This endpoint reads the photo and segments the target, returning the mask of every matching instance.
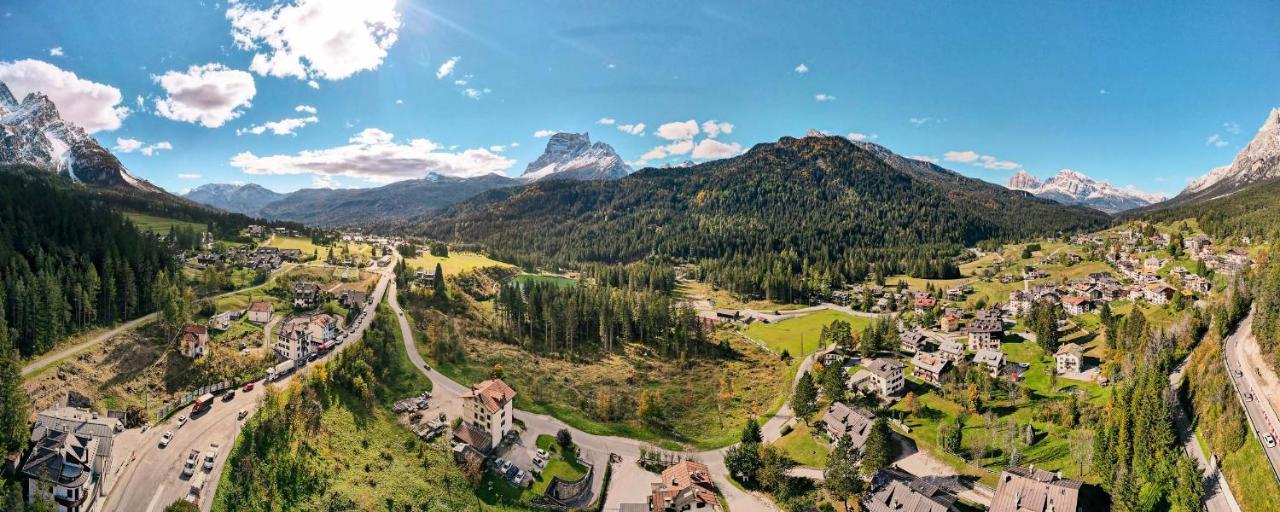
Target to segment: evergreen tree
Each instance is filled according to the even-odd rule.
[[[893,437],[887,421],[881,416],[875,420],[872,425],[863,449],[862,469],[865,475],[869,477],[881,469],[889,466],[898,457],[899,446]]]
[[[440,262],[437,262],[434,270],[433,291],[433,295],[438,298],[446,298],[447,290],[445,283],[445,276]]]
[[[759,443],[763,442],[763,437],[760,426],[755,418],[748,418],[741,435],[740,441],[744,444],[753,443]]]
[[[849,510],[849,498],[858,498],[865,490],[865,485],[858,467],[859,452],[853,447],[850,436],[845,435],[840,438],[832,452],[828,456],[826,468],[824,473],[826,489],[832,498],[841,502],[844,510]]]
[[[25,449],[30,432],[27,421],[29,416],[28,405],[29,395],[22,387],[21,360],[16,348],[10,343],[9,332],[4,316],[5,295],[0,288],[0,455]]]
[[[797,417],[802,419],[807,425],[811,416],[817,412],[817,390],[810,372],[805,371],[798,380],[790,402],[791,406]]]

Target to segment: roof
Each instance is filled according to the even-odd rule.
[[[962,354],[965,349],[963,344],[958,341],[953,340],[949,340],[942,343],[939,348],[939,351],[954,354]]]
[[[1063,345],[1055,352],[1055,356],[1062,355],[1074,355],[1078,357],[1082,356],[1084,351],[1082,347],[1075,343],[1068,343]]]
[[[22,467],[22,473],[31,478],[54,483],[67,487],[82,487],[93,477],[93,460],[100,444],[98,440],[92,436],[53,431],[36,442],[31,455]]]
[[[1062,298],[1063,303],[1074,305],[1081,305],[1089,302],[1089,298],[1082,296],[1073,295]]]
[[[181,335],[182,334],[207,335],[208,331],[208,327],[204,325],[196,324],[186,324],[181,331]]]
[[[915,479],[905,482],[898,480],[893,480],[887,485],[867,498],[866,509],[871,512],[945,512],[951,510],[957,498],[944,493],[938,486],[921,479]]]
[[[834,402],[827,409],[822,418],[828,432],[834,437],[848,435],[851,439],[855,448],[861,449],[870,433],[870,428],[876,417],[873,413],[860,408],[851,407],[842,402]]]
[[[689,460],[685,460],[664,470],[661,475],[661,482],[651,484],[651,503],[654,511],[667,509],[682,510],[690,508],[701,508],[706,504],[717,508],[719,503],[709,469],[705,464]]]
[[[895,370],[900,371],[905,367],[902,363],[896,359],[880,358],[876,358],[869,362],[866,366],[868,370],[874,374],[883,378],[888,378]]]
[[[914,345],[918,344],[926,339],[926,335],[922,332],[918,330],[902,332],[899,336],[899,341],[905,344]]]
[[[254,302],[249,305],[249,310],[255,312],[269,312],[273,309],[273,305],[269,302],[264,301],[262,302]]]
[[[490,379],[472,386],[469,391],[463,394],[461,398],[468,399],[479,399],[480,401],[490,413],[495,413],[502,409],[508,402],[514,399],[516,392],[503,381],[500,379]]]
[[[912,364],[917,368],[923,369],[935,374],[941,374],[946,368],[948,360],[931,353],[918,353],[912,359]]]
[[[1003,332],[1003,325],[1001,321],[997,319],[988,317],[978,317],[971,321],[966,328],[966,332],[973,333],[982,333]]]
[[[995,350],[982,349],[975,352],[974,361],[982,364],[995,365],[999,364],[1004,360],[1005,356],[1002,352]]]
[[[1013,466],[1001,473],[990,510],[992,512],[1073,512],[1079,510],[1079,498],[1082,482],[1060,478],[1056,474],[1046,471]]]
[[[464,422],[454,431],[453,435],[460,441],[481,451],[487,452],[492,445],[492,441],[490,435],[486,432],[477,428],[470,424]]]

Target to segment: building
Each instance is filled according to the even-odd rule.
[[[367,299],[367,295],[363,292],[352,290],[344,290],[340,296],[340,305],[345,308],[351,310],[358,309],[363,306]]]
[[[868,362],[865,370],[861,370],[853,376],[854,385],[870,392],[876,393],[884,400],[889,400],[899,394],[906,387],[903,375],[904,365],[896,359],[884,358],[877,358]]]
[[[27,482],[27,501],[39,498],[53,501],[59,511],[76,512],[92,510],[111,474],[112,448],[115,434],[123,428],[118,419],[102,418],[87,410],[68,407],[57,407],[39,413],[31,434],[33,447],[27,460],[19,471]]]
[[[899,338],[902,350],[909,352],[918,352],[925,348],[929,338],[921,330],[912,330],[900,333]]]
[[[1065,312],[1070,315],[1078,315],[1083,314],[1092,310],[1092,302],[1087,296],[1074,295],[1062,298],[1062,305]]]
[[[319,303],[321,298],[321,290],[318,284],[312,283],[298,283],[293,286],[293,305],[297,308],[308,309],[316,307]]]
[[[939,322],[941,330],[945,332],[953,332],[958,331],[960,326],[961,316],[953,313],[946,313],[940,318]]]
[[[652,512],[674,512],[690,510],[705,510],[713,512],[722,510],[716,492],[708,466],[699,462],[686,460],[669,467],[662,472],[660,482],[651,484],[651,494],[648,500],[648,509]]]
[[[513,412],[513,402],[516,392],[500,379],[490,379],[474,385],[460,397],[465,401],[464,421],[487,433],[495,443],[499,443],[512,428]]]
[[[986,368],[992,377],[998,376],[1005,363],[1005,354],[998,350],[991,350],[983,349],[976,352],[974,358],[974,362]]]
[[[269,323],[273,315],[274,305],[269,302],[263,301],[261,302],[255,302],[251,303],[248,309],[248,318],[250,322],[262,324]]]
[[[966,329],[969,338],[968,349],[974,351],[985,349],[992,350],[999,350],[1003,337],[1003,322],[997,318],[985,316],[974,318],[969,324]]]
[[[1143,268],[1148,272],[1156,272],[1165,265],[1159,258],[1152,256],[1147,258],[1143,262]]]
[[[207,327],[203,325],[193,324],[187,324],[182,329],[178,335],[177,340],[180,353],[189,358],[196,358],[206,355],[209,336]]]
[[[215,314],[210,319],[209,326],[214,329],[224,331],[228,329],[232,321],[232,312],[225,312],[223,313]]]
[[[908,480],[893,479],[866,498],[864,502],[866,512],[946,512],[958,510],[955,506],[956,497],[945,492],[942,488],[923,478],[913,478]]]
[[[1047,471],[1013,466],[1001,473],[989,512],[1077,512],[1086,510],[1080,502],[1082,482],[1065,479]]]
[[[938,355],[952,363],[955,363],[965,358],[965,349],[964,345],[957,341],[953,340],[949,340],[942,343],[939,348]]]
[[[1082,347],[1074,343],[1068,343],[1061,346],[1055,354],[1056,370],[1058,374],[1073,373],[1078,373],[1082,372],[1084,357],[1084,351]]]
[[[1154,305],[1164,305],[1169,303],[1174,296],[1175,290],[1171,287],[1162,283],[1151,283],[1143,289],[1143,298]]]
[[[935,353],[928,353],[922,352],[915,354],[912,360],[913,368],[913,375],[921,380],[936,386],[940,386],[942,376],[945,372],[949,363],[949,360]]]
[[[860,451],[864,445],[876,418],[874,414],[861,408],[853,407],[841,402],[834,402],[827,409],[823,416],[823,420],[828,437],[833,443],[838,442],[841,437],[849,436],[852,442],[852,446]]]
[[[315,314],[291,318],[282,323],[279,334],[271,347],[282,359],[300,360],[317,351],[319,346],[337,337],[337,317],[327,314]]]

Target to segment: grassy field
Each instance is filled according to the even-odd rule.
[[[451,275],[481,267],[494,266],[510,267],[510,264],[493,260],[482,254],[467,252],[450,252],[450,256],[443,258],[433,256],[428,253],[421,253],[417,256],[406,260],[406,264],[411,268],[427,270],[433,270],[438,262],[441,266],[446,275]]]
[[[825,443],[814,438],[812,428],[801,422],[797,422],[792,431],[783,436],[775,442],[775,447],[779,448],[790,458],[803,466],[818,468],[825,468],[828,455],[832,448]]]
[[[1269,464],[1257,439],[1250,435],[1242,448],[1229,454],[1221,462],[1221,469],[1242,509],[1247,512],[1256,512],[1280,510],[1280,487],[1272,473],[1268,468]],[[1206,453],[1210,452],[1205,448]]]
[[[283,249],[297,249],[302,251],[304,257],[316,254],[322,259],[327,255],[328,247],[314,245],[309,238],[297,237],[292,237],[280,235],[273,235],[269,240],[262,245],[270,247],[275,247]]]
[[[703,298],[711,300],[716,307],[734,309],[751,309],[759,311],[782,311],[804,307],[798,304],[785,304],[768,300],[751,300],[737,297],[725,290],[716,288],[708,283],[698,281],[684,280],[677,284],[677,293],[685,297],[694,298]]]
[[[514,280],[522,285],[533,283],[552,283],[561,286],[567,286],[576,285],[578,281],[572,278],[562,276],[543,274],[532,274],[524,273],[515,277]]]
[[[153,232],[164,235],[169,233],[174,226],[190,228],[200,232],[206,231],[209,228],[204,224],[161,217],[147,214],[132,212],[125,212],[126,217],[136,225],[140,230]]]
[[[777,323],[769,324],[758,322],[747,327],[742,333],[753,339],[761,341],[773,351],[780,354],[785,350],[794,357],[798,359],[819,349],[819,342],[822,328],[837,320],[848,321],[853,327],[854,332],[859,332],[871,323],[870,319],[829,310],[824,310],[796,318],[788,319]]]
[[[500,478],[487,472],[476,493],[484,503],[493,505],[497,504],[516,505],[523,504],[536,497],[544,494],[554,476],[566,481],[579,479],[586,474],[587,468],[571,457],[566,458],[552,436],[540,434],[536,441],[536,446],[549,452],[551,456],[540,477],[536,478],[531,486],[526,489],[517,488],[504,478]]]

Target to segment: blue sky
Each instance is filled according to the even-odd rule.
[[[531,2],[380,0],[349,2],[80,1],[9,1],[0,7],[0,80],[47,90],[67,116],[87,126],[137,174],[176,192],[207,182],[254,182],[281,191],[314,186],[370,186],[435,171],[465,176],[494,171],[516,176],[543,150],[542,130],[586,131],[614,146],[627,161],[651,165],[720,157],[811,128],[872,139],[901,154],[931,158],[966,174],[1003,184],[1018,168],[1043,178],[1065,167],[1124,186],[1171,194],[1211,167],[1228,163],[1280,100],[1280,5],[1268,2],[1238,2],[1210,7],[1198,2]]]

